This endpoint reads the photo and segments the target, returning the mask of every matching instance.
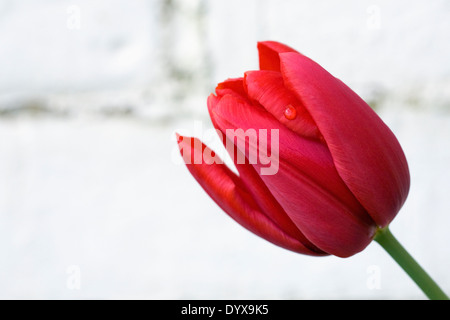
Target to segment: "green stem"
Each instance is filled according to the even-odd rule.
[[[430,300],[449,300],[448,296],[444,293],[434,281],[403,247],[392,234],[387,227],[378,231],[374,239],[374,240],[378,242],[417,284]]]

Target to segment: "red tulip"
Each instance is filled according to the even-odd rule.
[[[398,213],[408,195],[410,179],[407,162],[401,147],[393,133],[369,106],[352,90],[313,61],[288,46],[275,42],[259,42],[260,70],[247,72],[243,78],[225,80],[217,86],[216,93],[208,97],[208,109],[212,122],[221,135],[235,163],[238,175],[221,162],[215,153],[197,139],[179,136],[179,147],[188,169],[208,194],[226,213],[243,226],[261,237],[279,246],[302,254],[347,257],[360,252],[372,241],[377,230],[386,227]],[[273,174],[264,174],[264,169],[268,169],[268,160],[272,160]],[[250,161],[253,154],[258,154],[257,161]],[[235,160],[245,155],[245,162]],[[258,134],[256,141],[249,132]],[[244,134],[235,134],[239,128]]]

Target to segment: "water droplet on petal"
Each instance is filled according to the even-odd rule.
[[[297,114],[297,110],[292,105],[288,105],[285,110],[284,113],[285,118],[289,120],[292,120],[296,118]]]

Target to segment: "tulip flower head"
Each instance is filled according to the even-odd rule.
[[[308,57],[281,43],[269,41],[258,43],[260,70],[246,72],[242,78],[229,79],[219,84],[207,102],[210,118],[232,159],[238,174],[226,166],[216,154],[198,139],[179,136],[178,144],[187,168],[212,199],[231,217],[245,228],[276,245],[298,253],[316,256],[331,255],[349,257],[363,250],[373,239],[378,229],[388,226],[405,202],[409,191],[410,179],[406,158],[398,141],[392,132],[368,104],[346,85]]]

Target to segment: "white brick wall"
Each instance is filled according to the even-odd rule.
[[[215,83],[231,76],[240,76],[245,70],[257,67],[255,44],[257,40],[271,39],[285,42],[313,58],[368,99],[378,99],[382,96],[400,96],[397,100],[425,104],[432,101],[441,107],[448,107],[450,73],[448,32],[450,28],[450,2],[443,0],[420,1],[356,0],[335,1],[331,0],[314,1],[274,0],[218,1],[206,0],[90,1],[86,0],[68,1],[52,0],[40,1],[23,0],[19,1],[3,1],[0,5],[0,104],[4,107],[21,101],[20,97],[39,97],[48,105],[54,106],[61,100],[70,102],[58,107],[76,108],[78,92],[88,93],[90,103],[85,103],[83,108],[101,107],[103,101],[128,99],[131,108],[165,108],[169,99],[175,106],[182,100],[186,109],[195,106],[185,102],[195,95],[203,96],[213,89]],[[49,98],[48,93],[58,96],[56,100]]]

